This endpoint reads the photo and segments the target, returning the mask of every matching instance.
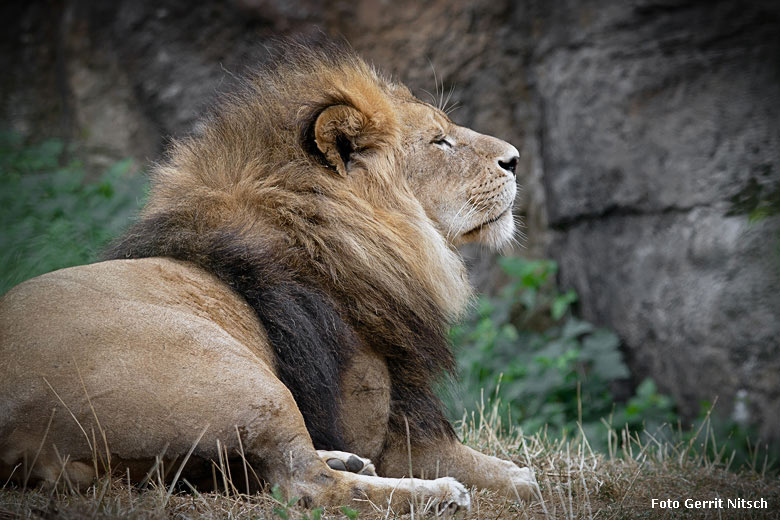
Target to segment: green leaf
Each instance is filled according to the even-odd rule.
[[[556,297],[555,298],[551,306],[551,312],[554,320],[559,321],[567,311],[571,305],[573,303],[577,300],[577,296],[574,290],[570,290],[565,293]]]
[[[657,393],[657,388],[655,382],[650,378],[645,378],[636,389],[636,393],[637,397],[647,399],[651,397]]]
[[[285,503],[285,499],[282,493],[280,486],[276,484],[272,487],[271,494],[272,498],[276,501],[283,504]]]
[[[316,508],[311,511],[311,515],[310,519],[313,520],[321,520],[321,519],[323,513],[323,509],[321,508]],[[309,520],[309,518],[307,515],[303,515],[302,520]]]
[[[587,333],[592,332],[595,328],[591,323],[574,318],[569,318],[564,324],[563,329],[561,332],[561,336],[565,338],[577,338]]]
[[[526,289],[521,292],[519,296],[519,300],[527,310],[531,310],[536,307],[537,297],[537,291],[530,289]]]

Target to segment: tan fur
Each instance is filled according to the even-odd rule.
[[[380,477],[332,471],[316,454],[292,395],[276,376],[274,351],[251,306],[221,280],[192,263],[162,258],[111,261],[59,271],[28,281],[9,292],[0,303],[0,474],[8,476],[21,461],[29,463],[15,474],[52,483],[66,476],[80,484],[95,477],[93,459],[104,459],[97,470],[111,469],[141,472],[164,450],[166,460],[180,460],[204,430],[192,460],[216,460],[217,439],[235,456],[240,443],[261,477],[310,503],[367,507],[358,498],[403,509],[413,493],[467,509],[469,496],[456,480],[417,481],[409,485],[381,477],[409,477],[406,440],[389,430],[391,373],[383,355],[372,348],[370,334],[364,336],[342,376],[343,432],[350,451],[374,461]],[[244,244],[266,247],[337,301],[366,331],[388,326],[381,320],[388,298],[418,308],[426,321],[439,313],[450,320],[462,313],[471,293],[456,245],[476,241],[498,248],[511,239],[514,230],[511,209],[516,192],[514,176],[502,165],[518,154],[509,144],[455,125],[443,112],[414,98],[405,87],[386,80],[349,53],[334,58],[301,47],[300,56],[256,77],[242,96],[225,103],[201,136],[176,143],[167,162],[156,169],[152,193],[141,219],[173,211],[195,238],[228,227]],[[527,498],[536,486],[531,471],[476,452],[451,439],[422,445],[412,438],[413,470],[418,477],[452,476],[461,482]],[[301,124],[313,119],[312,150],[301,142]],[[344,142],[352,152],[344,161]]]

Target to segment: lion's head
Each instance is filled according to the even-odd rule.
[[[498,247],[510,240],[514,229],[511,207],[516,194],[515,169],[519,153],[512,145],[454,124],[441,110],[415,98],[406,87],[384,78],[349,51],[331,46],[318,50],[290,44],[283,57],[251,78],[243,91],[226,99],[204,124],[202,133],[173,145],[168,161],[156,169],[149,203],[138,222],[108,255],[114,258],[168,256],[191,261],[211,271],[245,297],[267,329],[287,330],[274,345],[283,368],[285,355],[296,359],[280,377],[294,393],[311,430],[332,428],[333,416],[313,417],[338,399],[333,386],[351,336],[383,356],[393,377],[393,411],[390,428],[403,428],[406,419],[416,436],[452,432],[430,387],[437,374],[455,368],[447,342],[447,322],[464,310],[471,291],[457,245],[475,241]],[[281,316],[285,301],[293,304],[299,316]],[[323,339],[303,330],[304,316],[312,323],[311,330],[322,330]],[[342,320],[347,331],[339,340],[331,334]],[[325,367],[327,373],[316,379],[310,374]]]
[[[316,118],[314,130],[315,143],[331,167],[348,183],[353,176],[361,176],[360,181],[381,182],[391,173],[395,174],[389,180],[400,190],[410,189],[438,230],[452,246],[476,241],[494,247],[500,247],[512,238],[514,230],[512,207],[516,193],[515,171],[519,157],[517,149],[508,143],[457,125],[441,110],[415,98],[406,88],[384,81],[386,112],[381,112],[376,105],[335,104],[325,108]]]
[[[454,124],[443,111],[414,97],[406,87],[383,77],[351,52],[334,46],[316,50],[291,44],[273,66],[265,68],[248,81],[243,92],[229,96],[203,125],[203,133],[174,145],[168,163],[158,168],[146,216],[176,209],[199,230],[226,226],[294,253],[304,270],[316,269],[318,279],[332,281],[338,287],[357,276],[375,279],[402,300],[409,298],[409,287],[421,285],[447,317],[459,315],[470,294],[462,262],[454,246],[475,241],[497,248],[511,240],[515,228],[511,209],[516,193],[515,170],[519,152],[510,144]]]

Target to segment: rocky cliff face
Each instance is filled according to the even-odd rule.
[[[707,2],[669,0],[518,2],[509,1],[345,2],[254,0],[191,2],[180,0],[122,0],[105,4],[69,0],[7,3],[2,8],[0,125],[31,135],[62,135],[76,140],[93,167],[129,155],[144,161],[157,158],[167,137],[196,130],[199,115],[219,91],[227,90],[246,65],[265,59],[264,45],[276,37],[295,34],[345,36],[362,55],[406,82],[422,97],[436,90],[434,75],[461,105],[453,119],[518,144],[523,156],[524,213],[528,228],[527,254],[551,255],[561,263],[562,284],[578,289],[583,316],[619,332],[637,379],[649,374],[691,415],[698,411],[699,401],[719,396],[722,411],[732,411],[737,394],[768,437],[780,431],[780,235],[778,216],[750,224],[746,215],[752,199],[778,197],[780,186],[780,5],[773,1]],[[486,288],[501,282],[488,256],[467,251],[477,283]]]
[[[755,185],[777,194],[780,187],[780,34],[776,9],[772,13],[755,3],[617,2],[586,8],[577,3],[550,15],[542,25],[533,63],[541,117],[542,166],[547,212],[553,237],[550,253],[560,261],[563,283],[578,288],[585,317],[616,329],[626,343],[634,373],[652,375],[666,391],[671,392],[688,415],[696,414],[700,400],[719,396],[721,410],[733,410],[738,393],[763,420],[766,435],[779,431],[778,418],[766,411],[780,409],[780,237],[777,219],[754,224],[732,207],[732,198]]]

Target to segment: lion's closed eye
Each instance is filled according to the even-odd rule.
[[[430,144],[432,144],[440,146],[444,148],[451,148],[455,145],[452,139],[445,135],[441,135],[434,137]]]

